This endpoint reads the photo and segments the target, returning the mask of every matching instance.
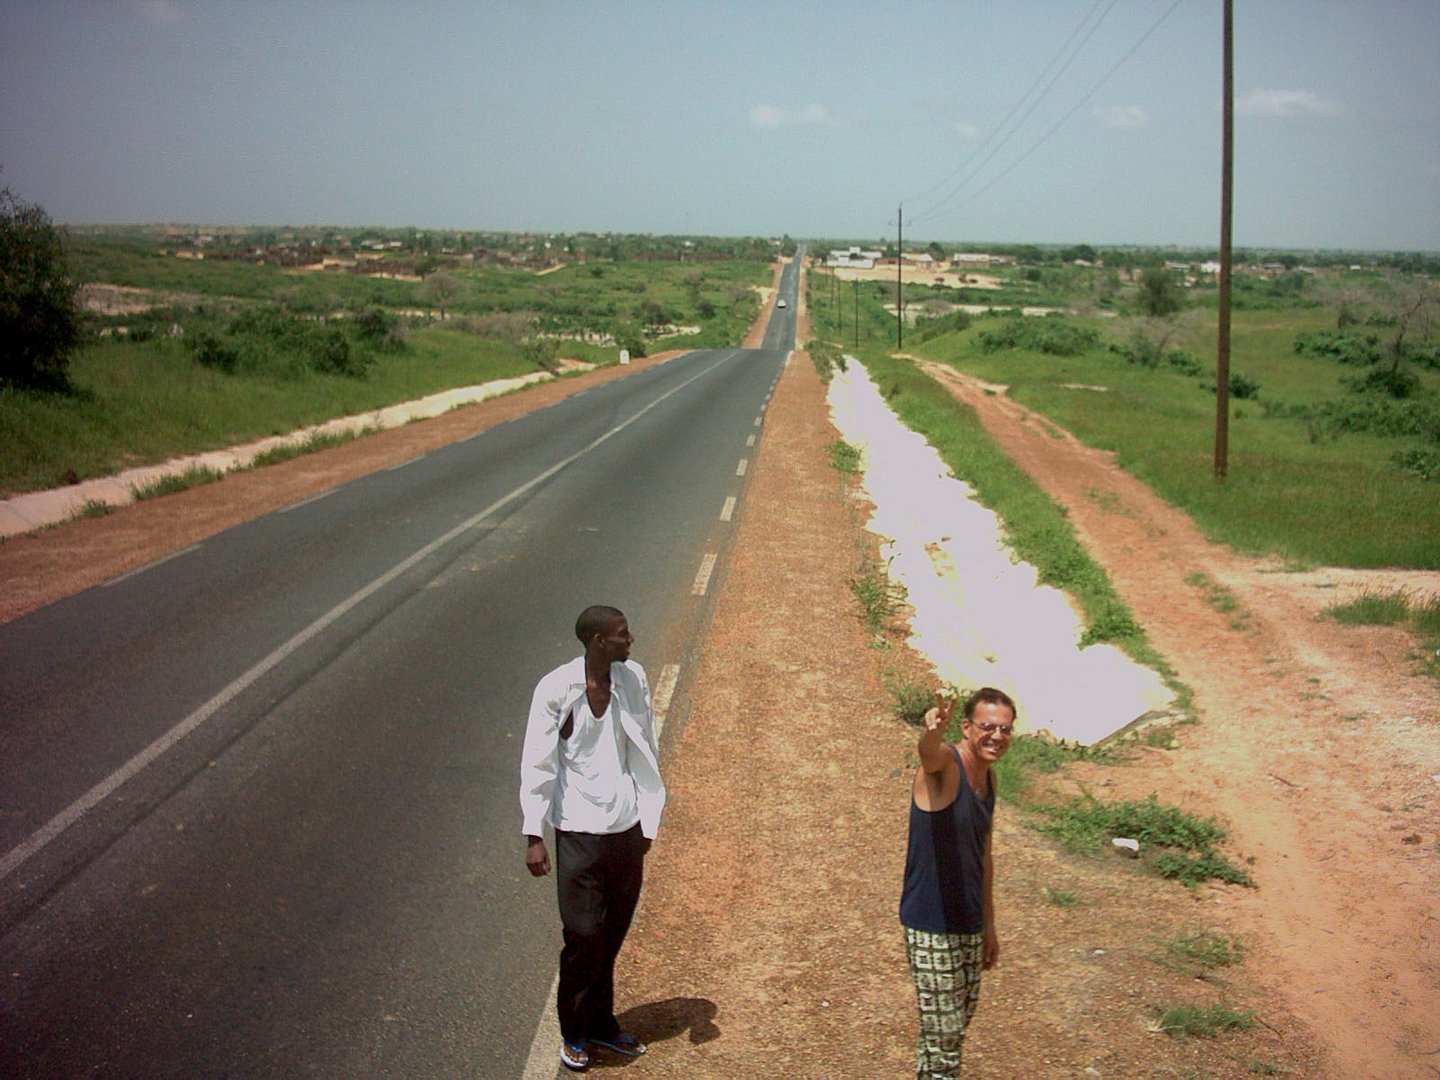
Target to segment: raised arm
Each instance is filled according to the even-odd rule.
[[[945,734],[948,729],[956,700],[954,696],[941,691],[936,693],[936,705],[927,710],[923,719],[923,728],[918,747],[922,770],[927,773],[939,775],[955,761],[945,742]]]

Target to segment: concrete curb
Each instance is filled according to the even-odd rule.
[[[401,426],[415,420],[435,417],[462,405],[483,401],[531,384],[555,378],[544,371],[518,377],[450,390],[363,414],[338,418],[281,436],[271,437],[233,448],[202,453],[139,468],[61,488],[26,494],[0,502],[0,537],[8,537],[44,528],[73,518],[92,502],[119,507],[134,501],[134,491],[169,476],[177,476],[197,467],[223,473],[247,467],[258,455],[279,447],[302,444],[312,436]]]

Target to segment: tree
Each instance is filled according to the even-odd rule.
[[[68,388],[68,366],[72,354],[81,342],[81,316],[76,285],[65,259],[61,234],[41,206],[24,203],[6,187],[0,191],[0,343],[0,382],[22,387],[56,390]]]
[[[1140,301],[1142,308],[1147,315],[1160,317],[1171,314],[1179,310],[1182,305],[1181,298],[1172,272],[1164,267],[1151,267],[1142,273],[1140,285]]]
[[[462,296],[466,289],[465,284],[459,279],[451,274],[440,272],[431,274],[425,278],[419,289],[420,300],[428,304],[433,304],[439,311],[440,320],[445,319],[445,307]]]

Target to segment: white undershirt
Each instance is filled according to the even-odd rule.
[[[595,717],[586,696],[582,696],[573,709],[574,727],[569,737],[561,740],[552,824],[560,830],[599,834],[625,832],[639,821],[635,782],[629,770],[628,755],[629,741],[616,717],[614,695],[601,717]]]

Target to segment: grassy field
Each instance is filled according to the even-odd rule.
[[[758,286],[770,283],[772,264],[763,259],[693,262],[596,260],[547,272],[453,263],[434,269],[448,278],[442,320],[436,294],[422,282],[350,273],[304,271],[254,260],[177,258],[151,236],[118,233],[78,237],[71,249],[81,281],[145,290],[151,310],[89,317],[90,341],[70,363],[70,393],[39,393],[0,386],[0,494],[9,495],[61,485],[176,456],[240,443],[438,392],[552,368],[557,356],[613,364],[621,346],[640,356],[651,350],[737,345],[759,309]]]
[[[1295,355],[1294,340],[1303,331],[1334,327],[1334,314],[1321,309],[1236,313],[1232,337],[1232,370],[1259,384],[1257,399],[1231,401],[1227,479],[1217,483],[1213,472],[1215,413],[1213,377],[1133,365],[1104,346],[1125,341],[1134,330],[1124,319],[1091,321],[1103,343],[1076,356],[1051,356],[1024,348],[986,352],[977,341],[989,320],[919,345],[914,352],[1010,387],[1013,398],[1055,420],[1089,445],[1115,451],[1120,464],[1192,516],[1209,536],[1250,554],[1276,556],[1299,564],[1440,569],[1440,486],[1392,467],[1394,453],[1421,440],[1362,432],[1336,432],[1314,418],[1291,413],[1292,406],[1313,408],[1354,396],[1340,384],[1348,370],[1329,361]],[[1190,321],[1174,341],[1213,372],[1214,328]],[[1421,371],[1422,385],[1440,390],[1440,372]]]
[[[1070,430],[1087,444],[1114,451],[1120,464],[1195,518],[1209,536],[1249,554],[1277,556],[1293,564],[1440,569],[1440,483],[1405,470],[1403,455],[1432,462],[1440,458],[1440,371],[1422,361],[1435,342],[1417,339],[1419,362],[1405,362],[1418,383],[1403,402],[1354,391],[1345,384],[1363,369],[1295,351],[1297,335],[1336,328],[1336,311],[1307,296],[1301,303],[1252,287],[1250,305],[1233,313],[1231,370],[1247,397],[1231,399],[1227,479],[1214,480],[1214,396],[1215,315],[1204,299],[1163,323],[1132,315],[1038,320],[1054,341],[994,347],[1012,321],[1003,314],[922,321],[905,332],[904,350],[1009,387],[1011,396]],[[919,385],[890,358],[896,347],[895,319],[883,306],[894,302],[894,286],[864,285],[857,294],[816,273],[811,280],[811,314],[823,355],[837,346],[864,359],[911,427],[918,423],[900,399],[918,395]],[[1124,352],[1138,337],[1157,343],[1160,362],[1148,366],[1128,360]],[[924,433],[936,444],[971,422],[959,415],[944,422],[926,418]],[[1388,327],[1356,329],[1384,341]],[[1087,293],[1071,294],[1083,308]],[[963,464],[956,472],[974,483]],[[1081,343],[1067,353],[1065,339]]]

